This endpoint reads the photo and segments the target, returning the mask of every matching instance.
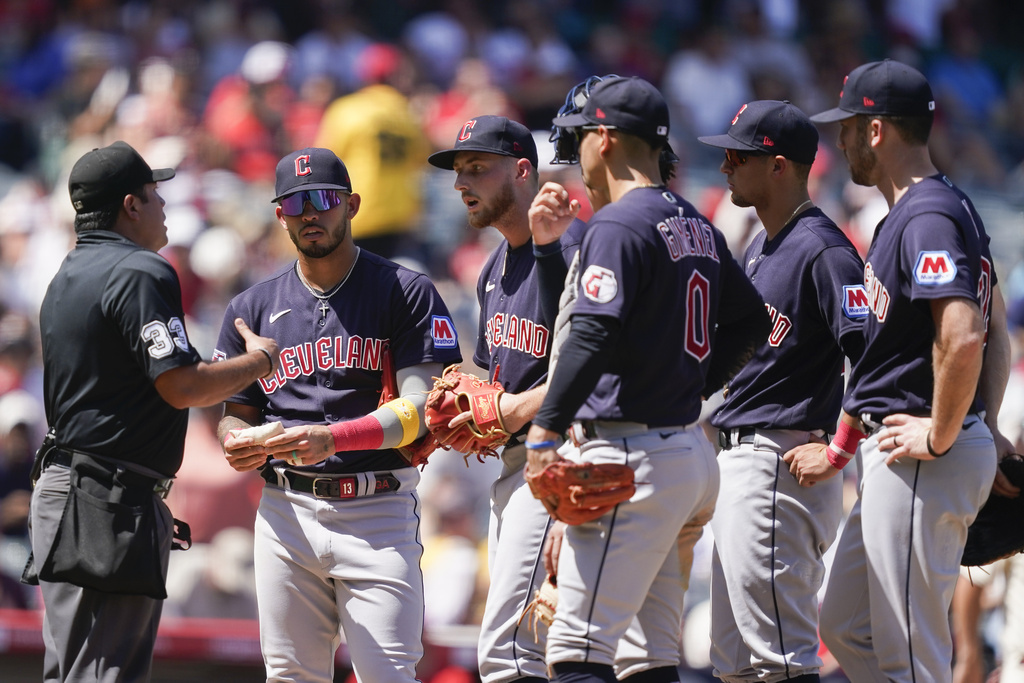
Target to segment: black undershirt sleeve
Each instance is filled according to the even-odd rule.
[[[541,303],[542,314],[545,324],[549,329],[553,328],[557,316],[560,297],[563,290],[568,268],[563,257],[561,243],[557,241],[546,245],[534,245],[533,249],[536,262],[536,267]]]
[[[560,348],[555,374],[550,378],[546,396],[541,408],[534,418],[533,423],[555,432],[564,433],[572,422],[577,411],[593,390],[608,364],[621,330],[621,321],[613,317],[586,315],[572,315],[570,332],[565,344]]]

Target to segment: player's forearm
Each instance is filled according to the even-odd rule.
[[[392,448],[408,445],[427,432],[423,417],[428,389],[433,385],[432,374],[441,375],[442,368],[440,364],[428,363],[399,370],[396,375],[401,396],[381,406],[366,416],[330,425],[336,451],[369,450]]]
[[[758,307],[752,311],[750,315],[735,321],[720,324],[716,334],[714,347],[705,377],[705,385],[701,393],[704,398],[709,397],[721,388],[743,368],[757,350],[766,340],[771,330],[772,323],[769,315],[764,307]]]
[[[536,263],[537,280],[539,285],[541,306],[545,324],[552,329],[558,313],[559,301],[568,269],[562,254],[560,243],[555,242],[549,245],[534,245],[534,252]]]
[[[162,398],[176,408],[183,409],[193,407],[210,406],[224,401],[249,386],[256,380],[269,374],[274,367],[267,353],[257,349],[229,359],[212,363],[203,361],[193,365],[179,367],[167,371],[158,376],[154,383]]]
[[[239,430],[251,427],[255,425],[236,416],[225,416],[220,421],[217,428],[217,436],[222,445],[227,438],[230,431],[238,429]]]
[[[981,374],[984,336],[980,312],[974,304],[964,299],[953,299],[933,302],[933,318],[936,322],[936,334],[933,346],[933,364],[934,382],[929,442],[933,452],[945,453],[953,444],[959,434],[965,417],[973,401]]]
[[[541,384],[526,391],[516,394],[503,393],[499,400],[499,407],[503,423],[507,431],[513,434],[519,431],[525,425],[532,420],[540,408],[546,395],[547,384]]]
[[[561,349],[554,376],[549,378],[546,397],[534,420],[534,424],[555,432],[564,432],[569,426],[578,410],[597,384],[609,361],[614,344],[621,330],[621,324],[616,318],[589,316],[573,316],[569,338]]]

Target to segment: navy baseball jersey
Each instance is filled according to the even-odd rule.
[[[770,240],[762,229],[745,252],[744,269],[764,300],[774,326],[769,337],[729,384],[729,393],[710,423],[723,430],[745,426],[766,428],[834,431],[843,395],[844,356],[856,362],[863,348],[862,323],[869,311],[863,280],[863,263],[851,242],[826,215],[816,208],[805,212]]]
[[[735,320],[763,305],[760,297],[730,253],[723,235],[685,199],[662,188],[638,188],[595,212],[581,246],[578,291],[573,315],[609,316],[621,320],[621,331],[607,368],[574,419],[632,421],[658,426],[689,424],[697,420],[701,407],[701,395],[718,322]]]
[[[325,302],[313,295],[299,277],[296,262],[246,290],[229,302],[214,358],[228,358],[244,353],[244,344],[234,330],[233,320],[240,316],[256,334],[276,339],[280,350],[280,368],[274,376],[260,380],[228,401],[260,408],[266,421],[279,421],[286,427],[301,424],[328,424],[365,416],[377,408],[382,384],[381,358],[384,347],[389,346],[396,370],[425,363],[451,364],[462,361],[456,331],[447,308],[429,278],[362,249],[347,279]],[[393,469],[409,465],[394,449],[338,452],[323,462],[297,469],[338,473]]]
[[[111,231],[94,230],[82,233],[47,289],[39,314],[44,368],[44,397],[48,424],[56,429],[57,445],[141,464],[173,477],[182,462],[188,411],[174,408],[160,396],[152,382],[166,371],[202,360],[187,338],[178,277],[170,264],[161,256]]]
[[[478,366],[489,369],[489,378],[498,380],[509,393],[521,393],[543,382],[546,378],[553,326],[545,322],[532,240],[512,250],[506,240],[487,259],[478,279],[477,294],[481,309],[479,322],[478,339],[474,360]],[[577,251],[588,225],[576,219],[558,241],[566,269]]]
[[[843,407],[851,415],[866,413],[883,416],[894,413],[930,415],[933,387],[932,348],[935,330],[929,300],[950,297],[966,298],[979,303],[987,331],[990,315],[991,292],[996,280],[984,225],[967,196],[945,177],[937,174],[911,186],[878,226],[865,260],[864,281],[871,311],[864,323],[865,351],[853,368]],[[982,409],[977,396],[971,412]]]

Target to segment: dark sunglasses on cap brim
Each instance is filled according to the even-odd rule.
[[[322,189],[320,190],[308,190],[295,193],[282,198],[279,202],[283,214],[289,216],[298,216],[303,214],[306,201],[319,211],[326,211],[334,208],[343,203],[343,194],[334,189]]]

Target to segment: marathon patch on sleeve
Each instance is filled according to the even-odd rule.
[[[914,272],[915,281],[921,285],[937,285],[948,284],[956,278],[957,268],[950,255],[947,251],[924,251],[919,253]]]
[[[450,318],[446,316],[435,316],[432,316],[432,337],[435,348],[458,348],[457,332],[455,326]]]
[[[590,265],[581,277],[580,285],[585,296],[596,303],[607,303],[613,300],[617,293],[618,285],[615,273],[609,269],[595,265]]]
[[[859,284],[857,285],[843,285],[843,311],[846,316],[853,320],[861,320],[866,318],[870,311],[870,304],[868,294],[864,285]]]

